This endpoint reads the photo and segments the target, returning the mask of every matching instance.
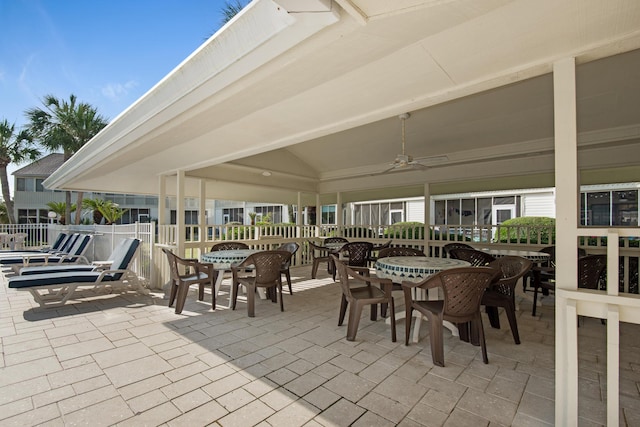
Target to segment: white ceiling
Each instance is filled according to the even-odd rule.
[[[579,160],[583,183],[639,180],[640,167],[640,3],[636,0],[512,0],[374,0],[257,0],[88,144],[44,184],[51,187],[100,191],[158,194],[160,177],[185,170],[189,194],[197,195],[197,178],[205,178],[208,198],[296,203],[299,191],[304,202],[314,204],[318,192],[323,203],[334,201],[339,191],[344,201],[422,195],[425,182],[431,184],[432,193],[546,186],[553,186],[553,97],[552,64],[560,58],[577,57]],[[425,170],[380,175],[401,150],[401,123],[397,115],[410,111],[406,124],[406,152],[432,166]],[[170,180],[168,191],[176,190]]]

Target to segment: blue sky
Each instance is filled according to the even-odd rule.
[[[111,120],[146,92],[195,50],[221,26],[223,0],[0,0],[0,118],[20,126],[25,123],[24,111],[29,108],[42,106],[41,99],[47,93],[66,100],[72,94],[96,107],[102,115]]]

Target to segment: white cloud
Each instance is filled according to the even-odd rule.
[[[101,90],[102,94],[107,98],[113,101],[117,101],[124,97],[126,97],[131,89],[135,88],[138,84],[134,81],[129,81],[123,84],[121,83],[111,83],[105,86]]]

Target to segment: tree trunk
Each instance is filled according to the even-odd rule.
[[[65,217],[64,223],[67,224],[71,224],[71,192],[66,190],[65,195],[65,201],[66,205],[65,208],[65,212],[64,219]]]
[[[81,223],[81,215],[82,211],[81,206],[82,208],[83,192],[78,190],[77,194],[76,211],[76,215],[75,224],[78,225]]]
[[[0,181],[2,189],[2,193],[6,208],[9,221],[10,224],[15,224],[16,222],[14,213],[13,204],[11,197],[8,179],[7,172],[7,164],[0,164]]]

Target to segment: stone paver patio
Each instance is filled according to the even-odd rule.
[[[4,276],[0,294],[0,426],[142,425],[193,426],[393,426],[552,426],[554,419],[554,333],[552,300],[548,299],[534,319],[529,295],[520,297],[519,325],[522,345],[514,345],[506,318],[501,318],[503,330],[491,329],[485,317],[489,364],[484,366],[478,348],[458,340],[445,330],[445,368],[432,366],[427,327],[421,328],[421,342],[404,346],[404,319],[398,322],[398,343],[391,342],[389,328],[384,321],[371,322],[365,309],[355,343],[345,340],[346,326],[337,327],[340,290],[325,273],[311,281],[309,267],[293,269],[294,295],[284,295],[285,312],[281,313],[278,305],[261,299],[256,302],[256,318],[247,318],[244,301],[235,312],[226,308],[226,293],[219,298],[217,311],[210,311],[210,299],[198,303],[193,289],[182,314],[176,315],[159,292],[150,296],[83,293],[86,298],[59,309],[37,309],[30,294],[7,289]],[[580,328],[580,426],[606,425],[606,367],[605,328],[598,320],[586,319]],[[640,359],[638,326],[621,325],[621,425],[640,425]],[[397,311],[403,310],[402,292],[397,292]]]

